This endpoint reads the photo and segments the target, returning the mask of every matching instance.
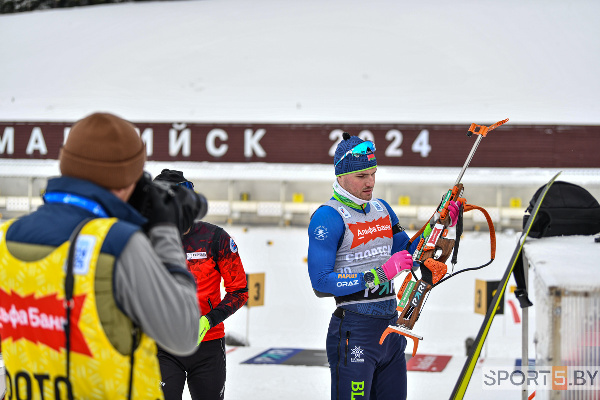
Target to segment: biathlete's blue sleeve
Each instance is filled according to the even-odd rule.
[[[408,234],[404,231],[394,234],[393,237],[392,254],[405,249],[410,239]],[[385,201],[381,199],[377,199],[386,207],[390,216],[392,227],[399,223],[399,220],[395,213],[389,204]],[[417,240],[411,244],[411,247],[407,250],[412,254],[414,252],[418,244]]]
[[[313,289],[321,294],[338,296],[342,296],[364,290],[365,284],[362,274],[346,274],[334,270],[338,244],[344,233],[344,224],[341,217],[336,210],[328,206],[321,206],[314,214],[310,222],[308,230],[309,242],[307,262],[309,275]]]

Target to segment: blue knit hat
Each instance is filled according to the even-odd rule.
[[[343,139],[337,146],[334,157],[335,175],[338,176],[369,169],[376,167],[377,165],[376,159],[374,153],[374,149],[368,154],[362,154],[357,157],[352,154],[348,154],[349,151],[364,141],[356,136],[350,136],[347,132],[343,132]],[[338,163],[341,158],[342,160]]]

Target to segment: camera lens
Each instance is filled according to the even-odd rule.
[[[208,202],[206,198],[206,197],[201,194],[197,193],[195,193],[198,199],[199,209],[198,216],[197,214],[196,219],[201,219],[205,217],[207,213],[208,209]]]

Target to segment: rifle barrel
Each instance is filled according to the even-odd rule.
[[[473,157],[475,152],[477,149],[479,144],[483,137],[482,135],[476,135],[478,136],[464,164],[454,185],[454,186],[458,185],[461,181],[463,176]]]

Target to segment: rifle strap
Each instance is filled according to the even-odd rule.
[[[490,216],[488,212],[482,207],[468,204],[464,204],[464,213],[475,209],[481,211],[484,215],[488,224],[490,235],[490,245],[491,259],[486,263],[478,267],[470,268],[463,269],[459,271],[446,276],[435,284],[432,286],[434,287],[445,281],[450,278],[464,272],[481,269],[492,263],[495,257],[496,245],[496,239],[494,226]]]
[[[485,217],[487,222],[490,235],[491,256],[491,260],[495,259],[496,244],[496,240],[495,229],[491,218],[488,212],[482,207],[474,205],[469,204],[465,204],[464,213],[473,210],[473,209],[478,210],[483,213],[484,217]]]
[[[464,207],[463,203],[458,203],[460,204],[459,211],[458,220],[456,224],[456,237],[451,262],[453,266],[457,264],[458,260],[458,253],[460,242],[461,237],[463,233],[463,219]]]
[[[392,227],[392,231],[393,235],[400,233],[405,231],[405,228],[400,225],[400,223],[398,223]]]

